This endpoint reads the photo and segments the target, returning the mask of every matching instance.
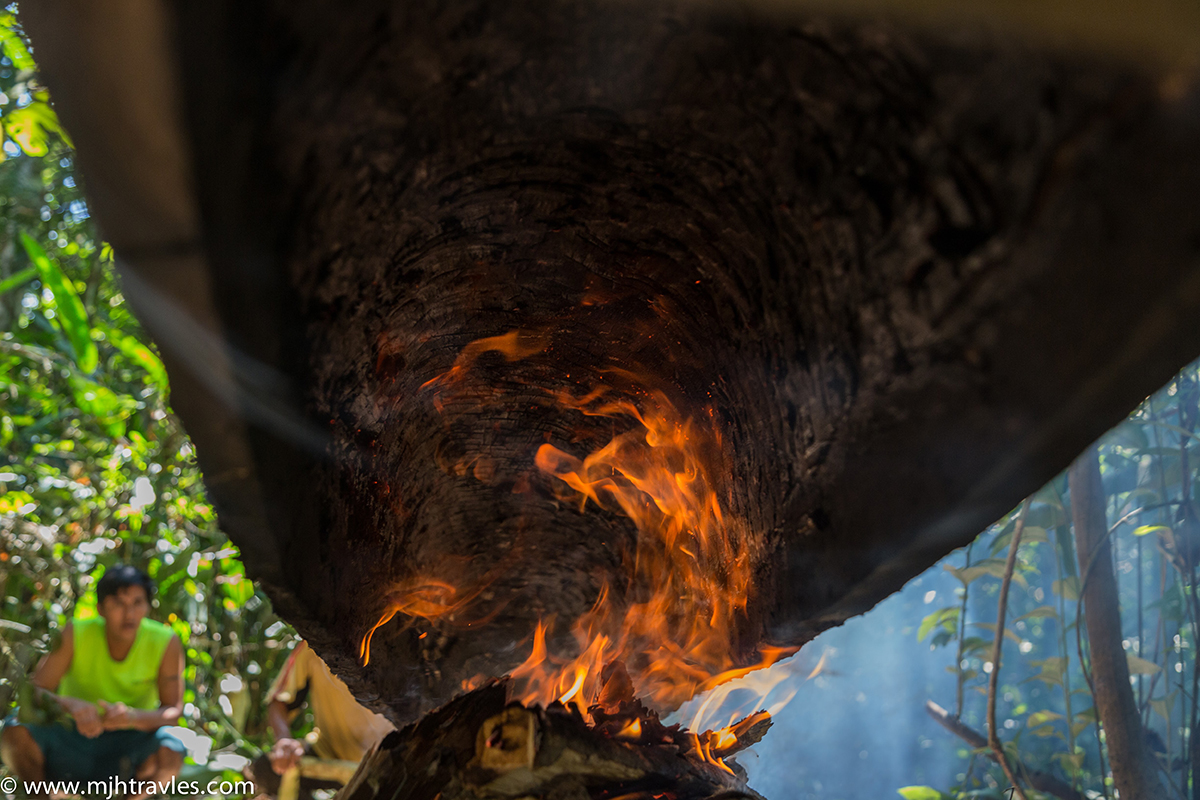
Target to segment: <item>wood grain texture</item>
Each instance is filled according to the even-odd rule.
[[[468,677],[504,674],[524,659],[537,618],[575,619],[608,583],[622,603],[640,596],[619,563],[635,530],[624,516],[565,504],[532,461],[544,441],[580,457],[621,431],[613,424],[546,401],[553,394],[580,394],[622,368],[643,376],[611,391],[660,390],[680,412],[711,421],[721,439],[719,497],[752,531],[757,584],[733,649],[746,662],[762,640],[798,644],[870,607],[1005,512],[1200,351],[1200,291],[1200,109],[1188,75],[1164,76],[1101,57],[1049,52],[979,26],[912,31],[896,23],[799,18],[705,3],[434,0],[244,4],[182,1],[171,5],[210,284],[236,380],[255,511],[247,515],[246,483],[211,487],[222,523],[282,611],[365,701],[404,723],[460,692]],[[360,665],[357,646],[399,586],[428,576],[487,589],[461,617],[422,627],[392,623],[376,633],[370,665]],[[547,348],[517,361],[487,353],[441,398],[420,387],[450,368],[467,343],[518,329],[546,338]],[[188,371],[186,342],[163,349],[172,380]],[[229,451],[216,437],[196,436],[202,467]],[[183,409],[189,430],[206,431],[203,404]],[[134,260],[130,275],[166,268]],[[151,326],[164,342],[171,322]]]

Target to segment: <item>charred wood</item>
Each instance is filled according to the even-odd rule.
[[[387,800],[399,796],[409,800],[463,800],[479,798],[541,798],[545,800],[670,797],[679,800],[700,800],[717,795],[758,798],[744,783],[744,772],[702,760],[696,751],[683,744],[690,734],[635,741],[611,737],[603,726],[588,726],[580,715],[559,704],[544,710],[508,703],[505,685],[496,682],[467,694],[426,716],[419,722],[389,735],[361,766],[340,796],[344,800]]]
[[[732,664],[753,663],[764,640],[795,646],[869,608],[1014,506],[1200,351],[1200,217],[1200,100],[1192,71],[1049,47],[976,24],[916,29],[902,22],[813,17],[717,3],[528,0],[232,2],[131,3],[31,3],[28,26],[135,307],[158,342],[173,383],[172,403],[192,435],[220,521],[275,604],[363,701],[404,723],[524,661],[536,623],[554,617],[561,623],[549,646],[569,656],[580,647],[568,630],[604,593],[616,607],[634,607],[653,587],[622,569],[638,529],[616,510],[566,501],[534,461],[542,444],[581,460],[627,429],[550,397],[577,401],[623,369],[649,378],[614,391],[637,403],[658,390],[685,419],[705,421],[721,445],[710,460],[722,516],[744,522],[751,585],[725,652]],[[474,343],[518,331],[545,345],[522,359],[486,352],[451,392],[429,389]],[[455,586],[454,609],[432,620],[411,614],[410,588]],[[375,631],[369,665],[361,645]],[[639,681],[649,665],[628,662]]]

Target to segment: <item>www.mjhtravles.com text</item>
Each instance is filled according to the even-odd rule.
[[[81,781],[48,781],[26,782],[23,787],[27,796],[84,796],[114,798],[135,795],[165,795],[184,796],[205,794],[211,796],[243,796],[255,793],[255,786],[252,781],[211,780],[203,787],[199,781],[182,781],[172,777],[168,783],[146,780],[125,780],[114,778],[98,781],[87,781],[85,792]],[[13,784],[0,786],[6,795],[15,793],[16,781],[6,778],[4,782]]]

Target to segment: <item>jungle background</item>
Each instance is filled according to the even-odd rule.
[[[154,616],[173,625],[187,647],[185,738],[191,773],[234,774],[270,744],[263,697],[296,638],[249,579],[207,502],[192,446],[169,406],[168,375],[124,301],[111,252],[92,222],[68,133],[60,127],[12,4],[0,13],[0,598],[0,715],[13,711],[33,667],[71,617],[95,614],[94,585],[104,569],[120,561],[143,565],[159,585]],[[777,714],[777,728],[744,760],[753,786],[774,800],[903,797],[912,800],[1008,797],[1006,779],[994,763],[937,725],[923,710],[926,699],[981,733],[1001,579],[1017,510],[871,612],[819,638],[791,661],[774,667],[791,675],[766,702],[786,692],[797,696]],[[1124,643],[1147,736],[1173,797],[1194,798],[1200,775],[1190,738],[1200,711],[1196,635],[1200,606],[1195,590],[1200,531],[1195,508],[1200,420],[1200,367],[1191,364],[1102,441],[1099,448],[1123,618]],[[1086,673],[1089,650],[1078,603],[1080,587],[1065,474],[1032,496],[1009,601],[997,714],[1009,752],[1030,768],[1052,772],[1090,797],[1112,797],[1103,732],[1097,724]]]

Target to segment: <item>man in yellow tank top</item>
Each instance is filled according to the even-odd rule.
[[[98,618],[76,620],[65,628],[59,647],[42,659],[32,679],[39,692],[55,701],[71,718],[72,724],[21,724],[10,718],[0,734],[0,753],[5,764],[24,780],[105,780],[111,778],[169,783],[182,767],[184,746],[162,728],[176,723],[182,711],[184,654],[182,644],[169,627],[147,618],[154,586],[147,574],[126,564],[109,569],[97,584]],[[131,791],[134,796],[153,792]]]
[[[333,674],[325,662],[302,640],[294,648],[268,695],[268,721],[276,738],[275,747],[250,767],[250,774],[262,794],[277,795],[281,774],[299,761],[308,749],[305,742],[292,737],[290,721],[306,701],[311,710],[317,735],[311,745],[312,752],[319,758],[357,762],[395,727],[390,721],[359,704],[343,681]],[[313,789],[340,789],[339,783],[304,778],[301,783],[301,796],[309,796]]]

